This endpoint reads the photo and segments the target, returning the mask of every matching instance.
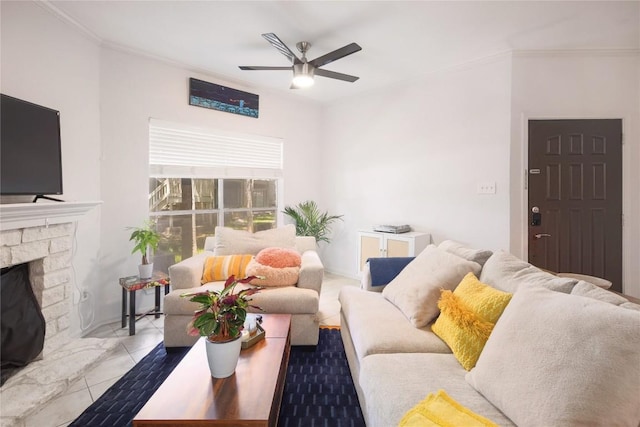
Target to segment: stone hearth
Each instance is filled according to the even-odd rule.
[[[73,300],[72,250],[75,221],[100,202],[75,203],[71,202],[47,203],[0,205],[0,267],[6,267],[25,263],[29,263],[30,281],[46,322],[44,349],[39,357],[8,380],[0,389],[0,426],[22,426],[24,418],[38,409],[46,402],[64,392],[74,381],[82,376],[118,345],[116,339],[72,338],[69,333]]]

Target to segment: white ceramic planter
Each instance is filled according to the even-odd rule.
[[[139,270],[139,277],[142,279],[148,279],[152,277],[153,273],[153,263],[149,263],[151,264],[141,264],[138,266]]]
[[[205,338],[207,356],[208,362],[212,377],[217,378],[225,378],[231,376],[235,371],[239,357],[242,343],[241,336],[232,341],[226,342],[211,342]]]

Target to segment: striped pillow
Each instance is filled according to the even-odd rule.
[[[237,278],[244,278],[246,269],[247,266],[253,257],[253,255],[247,254],[241,255],[213,256],[207,258],[205,262],[202,280],[202,284],[214,281],[219,281],[226,280],[229,276],[233,275]]]

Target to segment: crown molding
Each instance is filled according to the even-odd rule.
[[[515,57],[583,57],[587,56],[602,57],[615,57],[613,56],[634,57],[640,55],[640,49],[617,49],[613,48],[611,49],[573,49],[551,50],[513,50],[511,54]]]
[[[47,0],[38,0],[34,3],[39,6],[43,9],[51,13],[59,19],[65,23],[68,24],[78,30],[83,34],[99,44],[101,44],[105,41],[103,39],[76,20],[67,14],[56,7]]]

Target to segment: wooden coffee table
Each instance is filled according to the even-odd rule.
[[[287,314],[263,314],[263,326],[266,334],[265,339],[260,341],[252,347],[242,350],[236,371],[232,376],[222,379],[213,379],[210,375],[203,338],[199,340],[176,367],[136,416],[133,421],[133,427],[164,426],[200,426],[204,425],[245,426],[276,426],[281,402],[290,349],[290,328],[291,316]]]

